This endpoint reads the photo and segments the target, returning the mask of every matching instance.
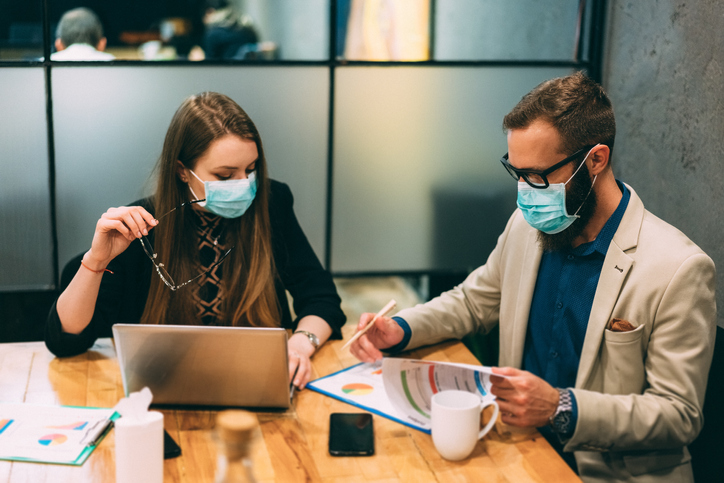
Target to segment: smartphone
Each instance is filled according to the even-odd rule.
[[[181,455],[181,449],[178,445],[169,434],[165,429],[164,432],[164,459],[169,459],[177,457]]]
[[[333,456],[370,456],[374,454],[374,443],[373,420],[371,413],[331,413],[330,418],[329,443],[329,453]]]

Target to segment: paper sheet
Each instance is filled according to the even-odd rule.
[[[495,398],[489,391],[491,369],[482,366],[392,358],[386,358],[374,364],[359,364],[309,383],[308,388],[401,423],[429,434],[431,427],[430,413],[432,395],[443,390],[456,389],[476,393],[486,400]]]
[[[478,394],[484,400],[496,398],[490,393],[490,369],[482,366],[402,359],[387,358],[383,360],[384,383],[387,396],[394,407],[404,413],[405,420],[429,431],[431,427],[431,397],[438,392],[446,390],[460,390]]]
[[[114,416],[114,409],[68,407],[58,406],[44,406],[28,404],[8,404],[0,403],[0,459],[81,465],[96,446],[87,446],[88,435]]]

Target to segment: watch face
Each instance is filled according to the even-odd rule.
[[[570,426],[571,420],[571,411],[562,411],[557,414],[554,418],[553,426],[556,431],[560,433],[567,433]]]
[[[310,332],[300,330],[295,333],[300,333],[306,336],[315,349],[319,347],[319,341],[318,337],[314,334]]]
[[[314,334],[309,334],[308,336],[312,344],[316,349],[319,345],[319,342],[318,337]]]

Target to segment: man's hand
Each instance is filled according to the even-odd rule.
[[[382,352],[378,349],[384,349],[392,347],[401,342],[404,336],[404,331],[393,319],[386,317],[380,317],[375,321],[375,325],[370,329],[350,346],[350,352],[361,361],[366,362],[373,362],[382,358]],[[372,313],[365,313],[361,315],[357,328],[357,333],[365,328],[375,315]]]
[[[509,376],[505,378],[501,377],[491,376],[490,380],[492,384],[491,393],[496,396],[503,422],[513,426],[525,427],[530,426],[539,427],[547,425],[551,416],[555,413],[559,402],[559,391],[542,379],[528,372],[508,367],[492,368],[494,373]]]

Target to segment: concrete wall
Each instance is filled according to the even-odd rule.
[[[679,228],[714,259],[718,270],[718,324],[724,328],[724,30],[724,8],[720,0],[668,0],[648,1],[610,0],[609,7],[603,83],[613,101],[618,125],[613,167],[618,177],[633,186],[651,212]]]

